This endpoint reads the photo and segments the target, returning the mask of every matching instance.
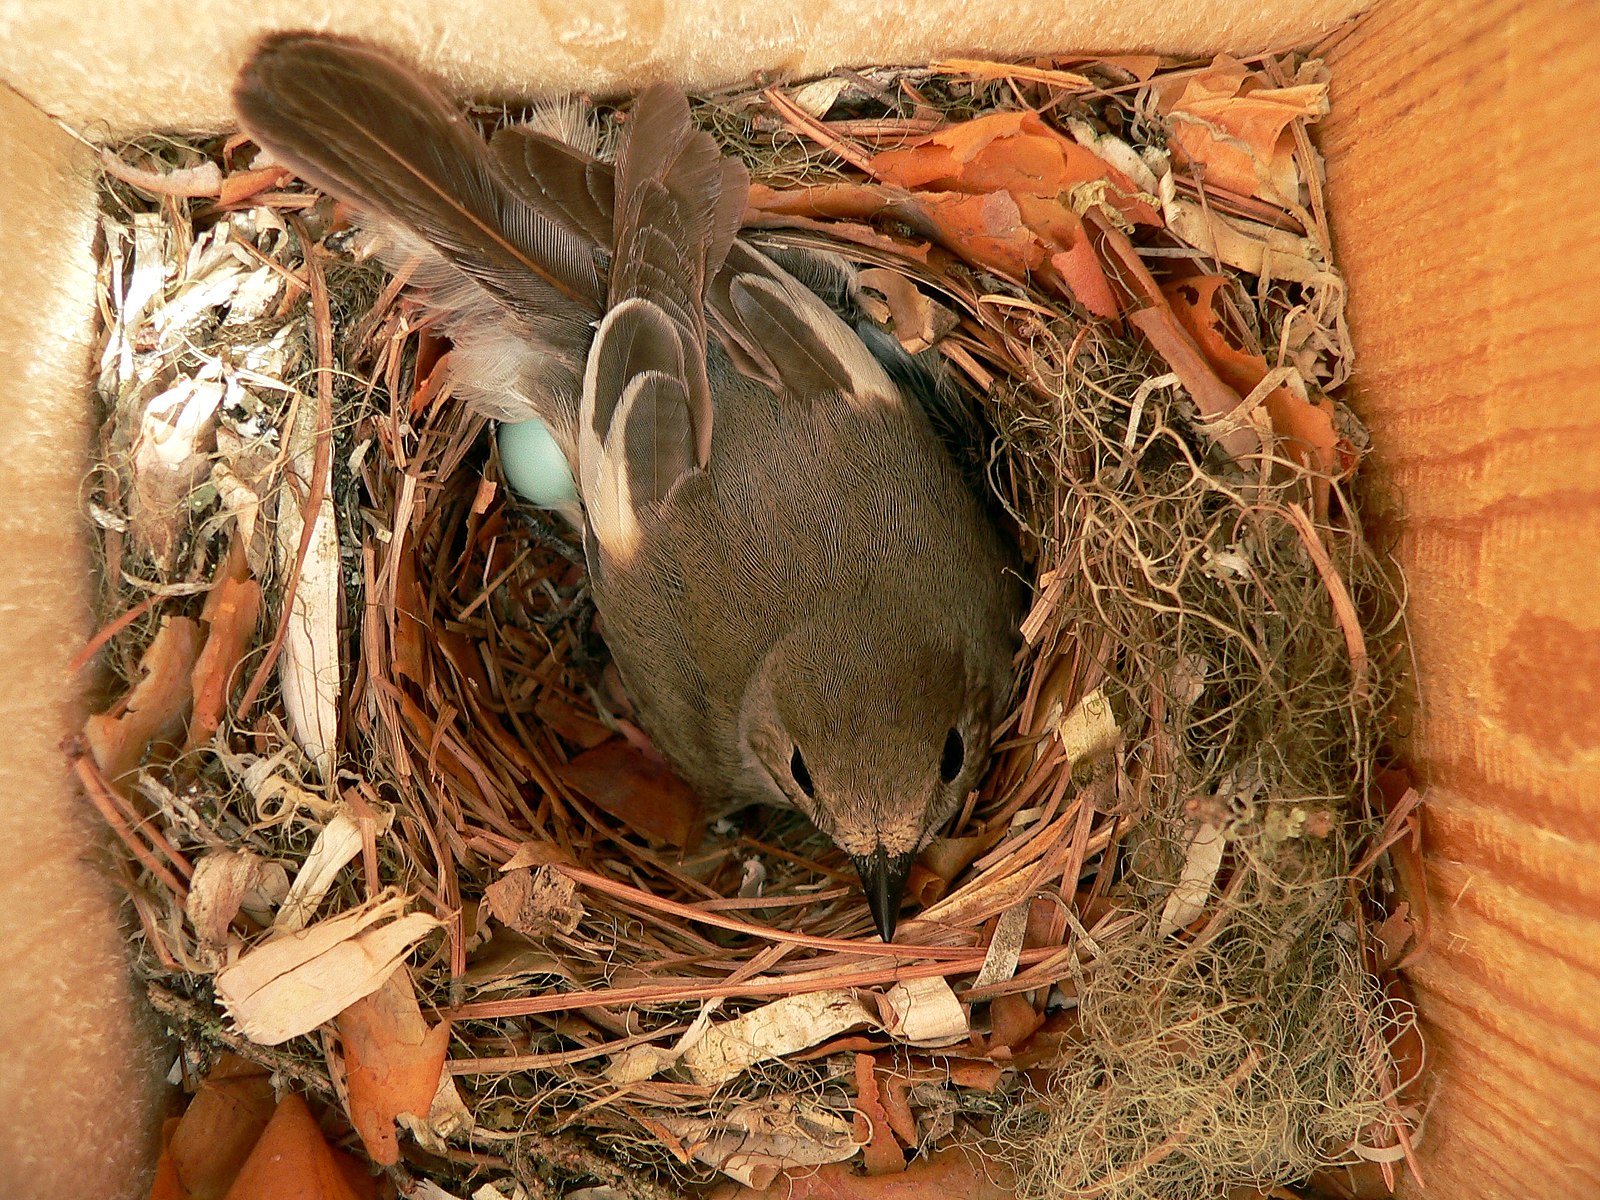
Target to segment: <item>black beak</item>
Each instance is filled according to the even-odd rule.
[[[892,857],[881,847],[869,855],[851,857],[861,880],[878,932],[885,943],[892,941],[906,882],[915,856],[910,852]]]

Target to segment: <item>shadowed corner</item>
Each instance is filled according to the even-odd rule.
[[[879,935],[885,943],[892,941],[907,879],[915,857],[914,851],[891,857],[881,846],[870,855],[850,856],[861,880]]]

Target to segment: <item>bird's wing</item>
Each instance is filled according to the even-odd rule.
[[[693,127],[684,95],[662,85],[640,94],[633,107],[617,153],[612,201],[613,245],[606,314],[596,335],[586,369],[580,409],[578,448],[580,486],[593,533],[603,555],[624,561],[638,549],[641,509],[667,494],[678,480],[709,463],[714,409],[707,373],[706,282],[718,274],[734,242],[748,187],[743,167],[722,157],[711,138]]]
[[[865,346],[896,386],[898,396],[922,411],[973,491],[982,496],[991,495],[984,481],[986,435],[972,398],[964,393],[944,365],[943,357],[936,348],[909,353],[893,335],[873,319],[862,305],[855,273],[845,260],[828,247],[823,235],[812,232],[763,232],[750,240],[753,247],[822,299]]]
[[[708,318],[734,365],[788,399],[840,393],[858,407],[901,402],[889,375],[867,346],[825,301],[761,251],[736,239],[748,190],[748,174],[693,126],[683,93],[662,85],[643,92],[628,115],[614,165],[533,129],[505,130],[488,146],[440,90],[424,76],[370,44],[318,33],[271,35],[259,45],[236,82],[234,100],[243,125],[264,148],[308,182],[348,202],[392,244],[391,260],[415,261],[418,280],[456,343],[457,375],[484,411],[502,419],[543,418],[574,465],[591,519],[617,536],[635,524],[635,508],[663,495],[688,471],[709,463],[714,412],[706,365]]]
[[[863,408],[900,404],[900,397],[888,373],[858,335],[820,295],[751,244],[741,241],[732,249],[722,275],[712,282],[710,300],[719,333],[738,367],[780,395],[799,401],[826,394],[842,394],[852,406]]]

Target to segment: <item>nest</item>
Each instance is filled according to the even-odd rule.
[[[1242,76],[1235,98],[1320,89],[1316,62],[1296,56],[1244,65],[1078,60],[849,72],[807,84],[702,97],[698,115],[771,191],[752,220],[789,240],[825,239],[870,271],[867,294],[904,343],[936,345],[984,418],[972,463],[1015,526],[1036,579],[1014,707],[985,783],[918,862],[898,942],[882,946],[844,858],[797,816],[760,810],[713,821],[651,756],[605,657],[574,536],[507,494],[484,422],[452,396],[442,350],[395,283],[349,257],[334,205],[233,159],[238,143],[150,143],[123,151],[105,202],[104,456],[89,486],[102,548],[106,627],[96,639],[108,701],[73,758],[87,793],[123,840],[116,868],[138,914],[137,962],[184,1041],[192,1079],[225,1047],[322,1099],[392,1177],[539,1195],[597,1182],[636,1197],[731,1176],[762,1188],[782,1169],[862,1158],[874,1174],[926,1155],[960,1179],[974,1150],[1021,1196],[1200,1197],[1312,1180],[1334,1193],[1373,1172],[1390,1186],[1417,1120],[1415,1031],[1393,971],[1426,937],[1407,834],[1416,800],[1392,762],[1404,654],[1398,577],[1364,537],[1351,490],[1365,435],[1338,398],[1351,360],[1304,113],[1281,128],[1303,192],[1275,207],[1204,182],[1201,143],[1179,139],[1186,83]],[[1021,278],[883,212],[867,222],[829,209],[875,156],[993,110],[1026,111],[1109,158],[1116,141],[1167,190],[1140,199],[1166,218],[1142,231],[1104,198],[1074,193],[1073,209],[1119,311],[1166,311],[1165,325],[1090,315],[1067,269]],[[382,1140],[359,1113],[349,1007],[380,985],[449,1038],[443,1084]],[[296,929],[324,930],[340,946],[406,927],[340,1016],[251,1007],[237,970]],[[1238,248],[1182,240],[1172,215],[1200,211],[1303,258],[1297,270],[1241,269]],[[221,182],[201,200],[173,184],[208,174]],[[1217,381],[1234,388],[1227,412],[1207,407]],[[1178,319],[1207,363],[1182,360]]]

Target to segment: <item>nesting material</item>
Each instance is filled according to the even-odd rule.
[[[1308,126],[1325,110],[1325,81],[1314,55],[1205,63],[1076,58],[867,70],[702,98],[698,117],[753,168],[748,224],[775,238],[834,247],[861,266],[865,303],[907,348],[938,353],[981,417],[963,441],[974,475],[1013,520],[1035,578],[1016,700],[985,785],[918,861],[898,942],[881,945],[844,858],[793,813],[711,814],[654,759],[604,658],[575,537],[508,496],[486,423],[452,396],[447,352],[396,281],[358,260],[340,210],[230,141],[142,144],[113,156],[104,212],[101,460],[86,488],[102,547],[104,628],[82,657],[102,664],[106,701],[72,751],[75,771],[125,848],[115,866],[137,913],[139,968],[184,1041],[183,1074],[195,1084],[227,1048],[210,1089],[258,1065],[323,1108],[334,1139],[429,1195],[540,1196],[587,1185],[634,1197],[700,1184],[866,1196],[884,1174],[962,1195],[1212,1197],[1302,1184],[1364,1196],[1392,1188],[1417,1125],[1420,1050],[1395,970],[1427,940],[1414,840],[1416,797],[1390,758],[1404,659],[1401,595],[1389,563],[1364,540],[1354,498],[1365,433],[1340,398],[1352,361]],[[308,1161],[334,1161],[315,1126],[279,1108]],[[334,1172],[351,1195],[376,1194],[372,1179]]]

